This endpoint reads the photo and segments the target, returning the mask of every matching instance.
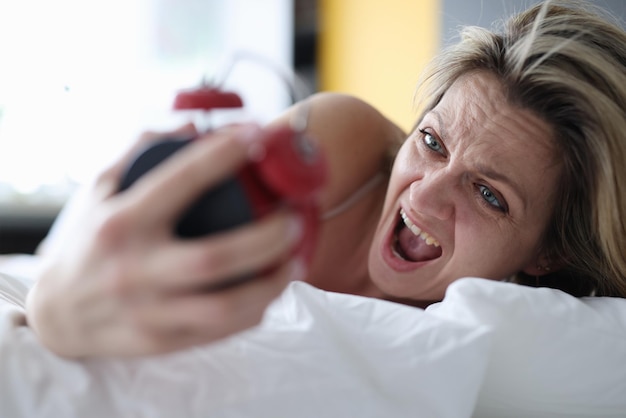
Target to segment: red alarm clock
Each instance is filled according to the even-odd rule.
[[[250,161],[231,177],[204,193],[184,214],[176,226],[176,234],[184,238],[192,238],[226,230],[261,218],[282,205],[287,205],[299,212],[304,221],[304,231],[302,239],[296,250],[308,263],[312,258],[319,226],[319,214],[315,195],[326,182],[327,174],[326,159],[314,140],[306,134],[306,114],[290,126],[283,126],[262,130],[259,142],[265,148],[258,158]],[[237,94],[205,85],[195,89],[179,91],[174,102],[174,110],[199,110],[208,112],[213,109],[242,108],[244,103]],[[123,191],[131,186],[134,181],[165,159],[194,140],[165,139],[150,146],[138,155],[125,172],[119,190]],[[252,278],[253,274],[245,277],[234,278],[225,282],[227,286]]]

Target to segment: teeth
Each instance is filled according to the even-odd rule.
[[[423,231],[411,221],[403,210],[400,210],[400,214],[406,227],[415,235],[420,237],[421,239],[425,241],[427,245],[433,245],[438,248],[440,245],[438,241],[427,233]]]

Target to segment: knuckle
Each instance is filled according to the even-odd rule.
[[[109,284],[105,290],[105,292],[108,291],[108,294],[114,297],[123,298],[127,297],[131,295],[131,288],[130,283],[128,279],[128,275],[123,272],[123,268],[118,264],[120,263],[116,263],[110,270],[108,281]],[[128,316],[132,319],[134,319],[134,312],[131,310]]]
[[[114,175],[114,171],[113,167],[109,167],[109,168],[102,170],[96,175],[94,183],[97,188],[100,188],[109,185]]]
[[[289,245],[298,240],[302,234],[303,226],[303,221],[300,215],[293,213],[283,212],[274,218],[274,222],[271,228],[272,233],[274,234],[278,241],[285,243],[285,245]]]
[[[96,231],[96,237],[98,241],[105,245],[118,243],[120,239],[126,235],[132,222],[130,214],[128,210],[121,210],[112,212],[105,215],[97,222]]]
[[[262,316],[260,315],[255,318],[248,324],[248,328],[251,328],[256,327],[260,325],[262,321]]]
[[[258,326],[262,322],[264,310],[259,310],[257,313],[256,311],[254,315],[248,315],[247,321],[245,322],[244,326],[245,328],[249,328]]]
[[[154,333],[149,332],[142,335],[141,341],[138,342],[136,346],[136,352],[141,355],[159,355],[165,353],[169,351],[167,346],[163,339]]]
[[[220,277],[226,272],[227,272],[232,263],[232,256],[230,256],[228,252],[223,249],[212,246],[205,250],[196,260],[195,271],[199,274],[212,277]]]
[[[146,130],[148,131],[143,131],[139,136],[137,140],[137,144],[144,144],[155,140],[163,136],[163,134],[155,132],[156,131]]]
[[[106,287],[105,291],[108,291],[109,295],[114,298],[119,309],[123,310],[124,314],[132,319],[131,323],[143,324],[143,320],[140,314],[141,310],[141,285],[145,280],[140,279],[137,273],[137,264],[132,255],[127,256],[123,255],[108,259],[106,270],[104,272]]]
[[[136,307],[134,309],[130,309],[126,316],[126,320],[131,323],[135,342],[142,345],[144,350],[155,349],[162,344],[164,337],[163,324],[157,321],[143,310]]]
[[[204,306],[205,308],[205,318],[211,318],[211,320],[206,322],[206,326],[215,326],[215,324],[223,324],[224,319],[232,318],[236,315],[238,315],[237,305],[229,298],[217,296],[219,297],[210,298]]]
[[[141,145],[145,145],[149,143],[167,138],[172,136],[177,137],[183,136],[184,137],[197,135],[197,131],[195,127],[192,123],[187,123],[176,128],[172,130],[164,131],[159,131],[147,130],[141,133],[138,138],[137,144]]]

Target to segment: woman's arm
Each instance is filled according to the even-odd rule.
[[[304,103],[292,108],[274,123],[287,123],[300,106],[310,106],[307,132],[319,142],[327,157],[329,164],[329,182],[320,195],[322,217],[320,232],[314,259],[308,271],[307,282],[326,290],[378,297],[383,296],[371,283],[367,269],[367,260],[372,233],[377,225],[386,190],[387,176],[394,152],[406,137],[404,132],[372,106],[352,96],[334,93],[320,93],[313,96]]]
[[[290,119],[298,116],[300,106],[309,106],[308,113],[307,133],[317,140],[325,153],[329,164],[329,182],[320,195],[320,201],[323,213],[330,211],[339,206],[364,184],[380,172],[386,174],[393,152],[407,136],[403,131],[371,105],[353,96],[337,93],[316,93],[305,101],[294,106],[271,125],[289,123]]]
[[[123,172],[138,149],[159,136],[148,135],[100,177],[77,210],[58,233],[54,245],[43,252],[42,273],[27,302],[28,321],[44,345],[58,354],[69,357],[154,354],[170,351],[216,340],[255,325],[260,319],[265,308],[289,281],[306,278],[302,260],[289,257],[302,232],[301,222],[293,212],[281,210],[255,223],[232,231],[187,241],[178,239],[172,234],[173,226],[182,210],[199,194],[230,174],[247,159],[253,138],[258,137],[258,129],[247,129],[221,130],[187,147],[144,176],[123,193],[116,193]],[[307,132],[318,140],[329,161],[330,180],[320,195],[321,210],[325,212],[339,206],[372,177],[384,170],[388,149],[392,143],[402,137],[401,131],[368,104],[349,96],[325,93],[307,99],[309,117]],[[338,258],[336,234],[359,226],[363,213],[372,214],[370,207],[383,199],[378,196],[374,199],[363,199],[339,215],[323,222],[318,253],[311,268],[311,276],[332,278],[331,272],[341,275],[344,260]],[[190,290],[250,271],[261,271],[270,266],[279,266],[264,277],[215,293],[198,293]],[[288,123],[300,103],[272,124]],[[184,127],[178,134],[193,136],[192,127]]]
[[[250,327],[259,322],[266,307],[283,289],[289,281],[304,278],[301,260],[289,258],[301,233],[300,219],[288,210],[279,210],[260,221],[231,231],[191,240],[178,239],[172,232],[181,212],[203,192],[244,164],[249,154],[252,140],[259,137],[259,127],[242,128],[219,131],[197,140],[153,169],[123,193],[117,193],[122,173],[134,152],[129,153],[101,175],[89,193],[83,208],[65,223],[62,238],[42,256],[42,273],[27,299],[27,320],[45,346],[60,355],[70,357],[92,357],[115,355],[137,355],[161,353],[212,341]],[[278,266],[264,277],[218,292],[200,292],[195,290],[250,271],[260,271],[270,265]],[[177,134],[196,134],[192,127],[187,127]]]

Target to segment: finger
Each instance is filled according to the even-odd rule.
[[[152,336],[157,347],[151,348],[167,351],[214,341],[255,326],[259,323],[266,308],[284,289],[290,281],[301,280],[305,277],[304,262],[297,258],[286,263],[270,275],[218,293],[202,293],[173,297],[150,304],[135,312],[132,318],[135,325],[142,334]]]
[[[215,133],[201,140],[194,141],[189,145],[170,157],[161,164],[141,178],[133,186],[134,192],[132,206],[139,211],[139,219],[143,224],[151,227],[154,223],[172,222],[205,191],[230,175],[245,162],[250,144],[247,137],[258,137],[261,129],[256,125],[249,124],[233,133]]]
[[[114,186],[114,190],[117,190],[119,183],[124,172],[131,162],[138,154],[142,150],[152,143],[167,138],[195,138],[198,134],[195,125],[190,122],[173,130],[164,132],[157,132],[149,131],[142,133],[138,139],[113,163],[100,174],[97,182],[105,182]]]
[[[299,215],[282,210],[254,223],[250,223],[230,231],[195,240],[180,240],[157,251],[152,252],[149,259],[141,263],[142,273],[128,277],[136,277],[133,283],[126,284],[129,292],[151,289],[157,292],[189,291],[190,289],[207,288],[232,278],[259,271],[277,263],[288,255],[300,240],[303,232],[303,222]]]

